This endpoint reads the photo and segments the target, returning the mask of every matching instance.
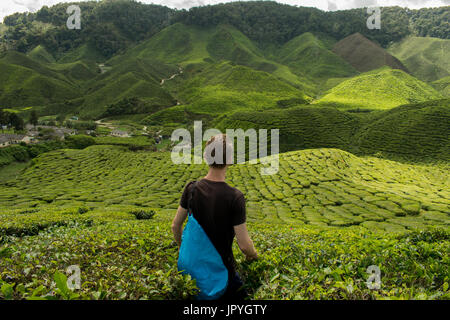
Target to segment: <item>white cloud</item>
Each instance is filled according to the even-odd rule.
[[[328,11],[333,11],[337,10],[337,6],[335,2],[329,1],[328,2]]]
[[[341,10],[375,5],[384,6],[390,6],[397,5],[403,7],[408,7],[414,9],[425,7],[436,7],[450,5],[450,0],[349,0],[280,0],[277,2],[298,6],[316,7],[322,10],[330,10],[328,11]],[[57,3],[66,2],[74,2],[74,0],[0,0],[0,22],[6,16],[16,12],[32,12],[38,10],[44,5],[51,6]],[[141,0],[139,2],[159,4],[167,6],[171,8],[186,9],[193,7],[234,1],[226,0]],[[89,1],[87,0],[75,0],[78,1]]]

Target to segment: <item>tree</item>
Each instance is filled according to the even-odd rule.
[[[15,130],[20,131],[24,129],[24,121],[20,116],[15,113],[9,113],[9,120],[11,124],[14,128]]]
[[[36,110],[33,110],[31,113],[29,121],[30,125],[31,123],[35,128],[38,123],[38,120],[39,118],[37,113]]]
[[[65,120],[65,115],[63,114],[59,114],[56,118],[56,120],[60,126],[62,126]]]
[[[2,128],[2,133],[4,133],[4,131],[3,127],[7,125],[8,125],[9,121],[9,114],[2,109],[0,109],[0,125]]]

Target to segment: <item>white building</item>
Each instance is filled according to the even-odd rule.
[[[0,147],[6,147],[14,144],[18,144],[22,142],[23,142],[27,144],[31,143],[34,139],[34,138],[29,136],[16,134],[0,134]]]
[[[127,132],[122,130],[114,129],[116,130],[111,131],[111,135],[117,137],[128,137],[132,136]]]

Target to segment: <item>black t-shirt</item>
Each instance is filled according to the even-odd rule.
[[[233,226],[240,225],[246,221],[245,197],[240,190],[230,186],[225,182],[218,182],[205,179],[202,179],[197,182],[191,205],[194,217],[201,226],[222,258],[224,263],[230,274],[234,274],[235,268],[235,262],[232,250],[232,243],[235,235]],[[180,207],[187,209],[188,207],[189,192],[192,188],[192,181],[186,185],[180,201]]]

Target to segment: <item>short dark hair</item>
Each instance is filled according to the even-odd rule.
[[[218,134],[220,135],[213,136],[206,142],[206,147],[214,143],[222,143],[223,157],[221,163],[217,163],[214,161],[216,146],[213,147],[210,153],[211,158],[209,158],[205,151],[205,159],[210,167],[215,168],[221,169],[232,163],[233,151],[233,145],[228,140],[226,134]]]

